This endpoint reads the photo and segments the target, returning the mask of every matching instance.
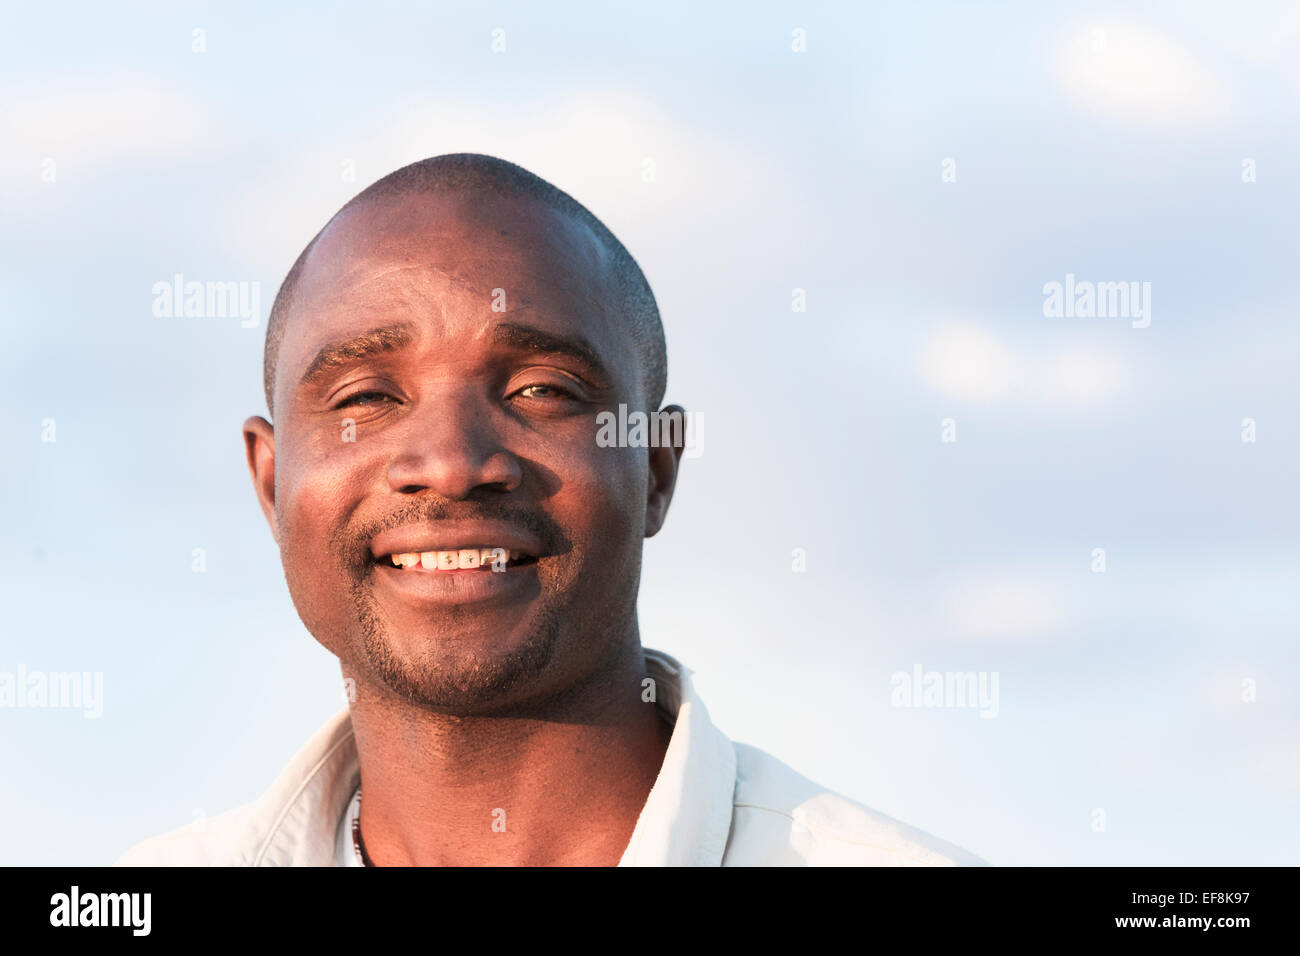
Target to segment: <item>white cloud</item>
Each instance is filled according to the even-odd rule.
[[[946,323],[939,326],[921,348],[921,375],[927,385],[946,395],[975,403],[990,403],[1005,399],[1042,401],[1071,404],[1099,404],[1123,391],[1129,378],[1125,364],[1119,357],[1100,350],[1072,347],[1059,354],[1043,355],[1019,355],[989,332],[972,324]]]
[[[1054,402],[1084,404],[1100,403],[1119,393],[1125,386],[1127,375],[1123,363],[1116,357],[1099,351],[1075,348],[1050,358],[1043,363],[1037,378],[1039,395],[1045,400]]]
[[[1015,359],[1011,352],[990,334],[974,326],[961,324],[947,324],[940,327],[924,346],[922,353],[922,373],[927,384],[948,395],[974,402],[988,402],[1001,398],[1011,390],[1015,371]]]
[[[1294,720],[1285,719],[1277,721],[1254,733],[1250,737],[1248,762],[1252,770],[1270,784],[1276,791],[1284,793],[1300,793],[1300,724]]]
[[[5,149],[0,152],[0,194],[10,201],[30,196],[48,185],[42,182],[42,162],[53,159],[58,183],[79,181],[96,175],[103,167],[117,163],[173,159],[203,151],[212,143],[208,126],[200,111],[181,94],[162,85],[157,79],[120,74],[89,83],[48,85],[0,90],[0,128],[5,130]]]
[[[1215,712],[1222,716],[1238,718],[1250,713],[1253,704],[1242,699],[1246,689],[1245,680],[1254,680],[1254,668],[1243,668],[1241,673],[1222,673],[1217,675],[1210,685],[1209,690],[1210,705]]]
[[[617,91],[578,93],[540,108],[528,103],[417,102],[390,109],[383,118],[339,133],[333,141],[289,157],[233,209],[233,231],[245,255],[267,271],[284,272],[309,239],[342,204],[374,180],[412,161],[448,152],[482,152],[518,163],[573,195],[596,214],[642,259],[642,250],[653,243],[679,260],[682,238],[689,234],[692,269],[716,256],[738,254],[733,243],[759,241],[763,222],[777,224],[770,232],[780,239],[780,228],[805,217],[797,185],[773,169],[762,159],[702,130],[688,128],[645,96]],[[343,160],[353,161],[356,181],[342,181]],[[654,182],[643,181],[647,159],[653,163]]]
[[[1113,18],[1074,24],[1065,40],[1058,59],[1060,82],[1069,96],[1090,111],[1110,119],[1153,127],[1187,127],[1211,124],[1225,113],[1230,99],[1217,77],[1188,50],[1158,31],[1129,20]]]
[[[957,582],[946,591],[940,601],[939,620],[945,636],[976,639],[1022,639],[1048,636],[1059,630],[1065,619],[1063,598],[1056,587],[1045,581],[1007,572],[980,576]]]

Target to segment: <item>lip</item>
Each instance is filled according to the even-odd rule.
[[[536,562],[508,567],[503,571],[472,569],[452,571],[433,571],[416,568],[408,569],[386,565],[381,562],[375,565],[374,576],[379,588],[394,591],[402,600],[423,604],[451,606],[493,601],[510,603],[530,601],[539,591]]]
[[[440,521],[405,525],[382,533],[374,538],[371,544],[371,557],[377,561],[393,554],[503,547],[534,558],[543,556],[540,542],[533,536],[503,522],[483,521],[464,522]],[[445,573],[448,577],[460,577],[460,575]]]

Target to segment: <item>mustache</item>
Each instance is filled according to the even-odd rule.
[[[409,524],[449,521],[498,521],[531,533],[541,544],[546,553],[555,554],[568,550],[569,542],[559,526],[548,516],[537,511],[502,503],[490,503],[483,501],[452,501],[431,498],[425,501],[415,501],[393,513],[339,529],[331,538],[331,550],[338,562],[358,577],[368,572],[371,561],[370,542],[379,534]]]

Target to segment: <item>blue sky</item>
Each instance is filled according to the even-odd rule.
[[[640,606],[643,640],[690,665],[715,721],[734,738],[766,748],[817,781],[1001,864],[1293,864],[1300,791],[1297,509],[1296,212],[1300,205],[1300,20],[1296,4],[1123,3],[651,5],[641,7],[417,4],[28,6],[0,39],[0,204],[4,497],[0,670],[102,672],[104,713],[0,707],[0,814],[25,821],[0,848],[0,863],[107,863],[135,841],[254,799],[340,702],[337,665],[298,622],[242,460],[240,422],[263,409],[260,360],[266,308],[294,257],[334,210],[367,183],[412,160],[453,150],[495,153],[546,177],[594,210],[638,257],[658,296],[669,344],[669,399],[703,415],[704,454],[686,462],[666,531],[648,543]],[[999,714],[892,706],[890,675],[922,669],[999,674]],[[261,283],[262,319],[155,317],[151,288],[173,277]],[[1086,281],[1151,283],[1151,321],[1045,317],[1043,287],[1070,275]]]

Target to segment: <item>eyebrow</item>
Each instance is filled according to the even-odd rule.
[[[373,329],[347,339],[328,344],[320,349],[300,379],[300,385],[305,386],[335,370],[376,355],[399,351],[411,344],[415,337],[414,331],[407,323]],[[568,356],[585,365],[599,377],[608,379],[608,371],[591,344],[581,337],[568,337],[548,332],[532,326],[502,323],[493,328],[492,337],[495,344],[522,351]]]
[[[494,327],[492,335],[495,343],[510,348],[525,351],[567,356],[585,365],[599,377],[608,380],[610,376],[604,364],[591,344],[581,337],[569,337],[547,332],[535,327],[510,323],[502,323]]]
[[[378,354],[401,350],[411,343],[414,337],[412,329],[407,325],[394,325],[373,329],[348,339],[328,344],[319,350],[299,381],[301,385],[306,385],[333,370]]]

